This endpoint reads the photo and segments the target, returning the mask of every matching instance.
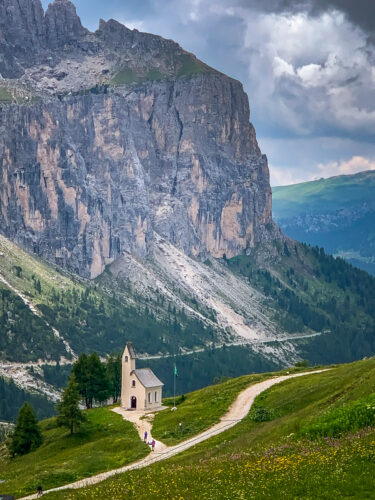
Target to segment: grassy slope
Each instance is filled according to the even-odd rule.
[[[352,175],[342,176],[294,185],[273,188],[273,211],[275,219],[289,236],[297,240],[324,247],[328,252],[338,254],[367,271],[375,275],[375,234],[373,225],[375,206],[375,172],[370,171]],[[336,217],[339,211],[347,211],[357,215],[348,224],[345,212],[337,224],[326,225],[329,216]],[[311,221],[307,224],[304,220],[305,216],[316,219],[313,226],[320,229],[319,231],[309,229]]]
[[[1,87],[0,85],[0,104],[3,103],[8,103],[12,102],[13,98],[11,93],[4,87]]]
[[[341,259],[336,259],[308,246],[289,241],[284,244],[276,241],[273,247],[255,249],[250,256],[244,255],[229,260],[228,265],[233,271],[248,278],[253,285],[265,293],[268,305],[275,314],[275,319],[290,333],[309,330],[325,332],[321,336],[299,342],[301,355],[309,358],[311,362],[318,363],[346,362],[361,358],[375,352],[375,278],[362,271],[351,266]]]
[[[161,66],[157,68],[151,66],[145,73],[145,70],[138,71],[127,67],[122,68],[111,80],[111,85],[121,85],[133,83],[140,83],[148,81],[158,81],[169,77],[172,78],[187,76],[203,73],[217,73],[217,71],[208,66],[191,54],[187,53],[173,56],[173,73],[170,72],[170,64],[165,64],[169,71],[164,73],[160,71],[162,69]]]
[[[88,419],[79,432],[71,436],[66,429],[56,427],[54,418],[42,422],[44,442],[40,448],[30,454],[10,460],[4,444],[0,449],[0,478],[7,481],[1,487],[1,492],[14,494],[20,496],[36,491],[37,484],[42,484],[45,489],[54,487],[86,477],[104,471],[119,467],[143,457],[148,453],[149,447],[140,441],[137,433],[132,425],[124,420],[118,415],[105,408],[98,408],[86,412]]]
[[[300,498],[371,498],[375,482],[373,471],[375,460],[375,429],[368,429],[356,434],[349,434],[335,440],[308,441],[298,438],[298,431],[308,422],[332,408],[339,407],[347,402],[375,392],[375,359],[335,367],[328,372],[290,380],[272,387],[257,399],[256,403],[269,410],[273,417],[272,421],[257,423],[248,417],[233,428],[190,449],[177,457],[140,471],[134,471],[91,487],[62,494],[50,494],[47,498],[75,499],[80,498],[123,498],[128,494],[137,499],[156,498],[178,498],[182,499],[275,498],[285,499]]]
[[[219,421],[221,416],[225,413],[240,391],[252,384],[269,377],[269,374],[258,374],[256,375],[248,375],[227,381],[218,385],[213,385],[186,395],[184,400],[177,398],[176,402],[178,406],[178,410],[173,412],[168,409],[156,414],[153,425],[153,436],[168,445],[172,445],[185,440],[201,432]],[[173,406],[173,398],[169,398],[162,401],[164,405]],[[179,429],[179,422],[183,422],[183,428],[182,433]]]
[[[374,200],[375,178],[375,171],[369,171],[353,175],[340,176],[287,186],[273,187],[273,209],[276,219],[290,218],[299,215],[301,212],[306,213],[320,213],[324,211],[330,212],[345,207],[351,208],[359,204],[369,202],[373,204]]]
[[[155,352],[172,352],[176,345],[176,335],[180,344],[189,348],[202,347],[204,339],[212,340],[216,332],[199,321],[191,319],[180,311],[167,310],[167,306],[135,295],[130,288],[112,290],[109,288],[110,276],[104,276],[100,279],[90,282],[68,274],[29,255],[0,235],[0,251],[3,255],[0,259],[0,272],[10,284],[27,296],[42,312],[44,317],[52,326],[56,327],[77,353],[94,350],[102,354],[122,350],[126,340],[135,341],[140,351]],[[33,331],[35,341],[31,350],[26,337],[30,332],[21,333],[14,347],[10,342],[11,350],[4,345],[3,358],[18,361],[35,360],[40,357],[55,358],[64,353],[61,342],[54,338],[50,328],[46,328],[45,324],[39,320],[32,320],[39,324]],[[12,299],[17,302],[25,315],[32,317],[30,313],[15,295],[11,293]],[[4,335],[7,330],[3,327]]]

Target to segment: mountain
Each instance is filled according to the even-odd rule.
[[[169,40],[129,29],[115,21],[102,22],[94,34],[83,28],[72,4],[67,0],[55,0],[44,13],[39,0],[2,1],[0,50],[3,56],[0,66],[2,93],[11,97],[3,99],[0,115],[1,132],[0,139],[1,174],[0,201],[0,226],[2,234],[23,247],[84,277],[94,278],[102,273],[106,266],[124,254],[140,257],[150,256],[161,237],[188,255],[200,258],[234,256],[264,238],[264,225],[271,222],[271,196],[267,160],[258,147],[253,126],[249,123],[249,106],[247,97],[240,83],[210,68]]]
[[[55,401],[74,361],[79,353],[97,351],[101,356],[120,351],[128,339],[134,343],[143,363],[151,364],[167,383],[166,394],[170,393],[173,359],[180,367],[179,391],[184,392],[210,384],[214,378],[289,366],[304,357],[315,363],[350,361],[375,352],[375,279],[343,262],[287,238],[273,221],[267,160],[258,147],[254,128],[249,121],[249,101],[240,83],[212,69],[172,41],[126,28],[115,21],[101,22],[94,34],[83,28],[73,5],[68,0],[55,0],[44,13],[39,0],[2,0],[0,7],[0,317],[0,376],[13,379],[18,386]]]
[[[368,171],[352,175],[341,176],[293,185],[273,188],[273,217],[287,235],[294,239],[324,248],[327,252],[341,256],[353,264],[375,275],[375,231],[374,227],[375,213],[375,171]]]

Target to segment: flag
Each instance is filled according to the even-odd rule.
[[[174,375],[177,376],[178,376],[177,367],[175,363],[174,365]]]

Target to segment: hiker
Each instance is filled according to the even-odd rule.
[[[144,433],[144,442],[147,443],[147,438],[148,434],[146,430]]]
[[[179,428],[182,433],[183,430],[183,425],[181,421],[179,424]]]
[[[37,497],[41,497],[43,493],[42,487],[40,484],[37,488]]]
[[[155,447],[155,443],[156,445],[154,438],[151,443],[152,451],[154,451]]]

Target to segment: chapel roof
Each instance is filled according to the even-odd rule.
[[[131,372],[131,374],[135,374],[140,382],[146,388],[159,387],[164,385],[160,380],[153,372],[150,368],[144,368],[140,369],[136,369]]]

